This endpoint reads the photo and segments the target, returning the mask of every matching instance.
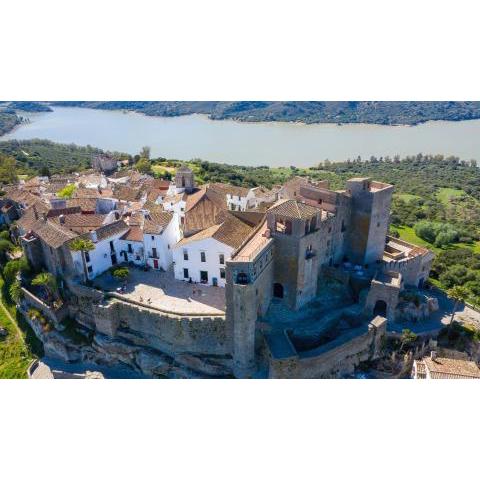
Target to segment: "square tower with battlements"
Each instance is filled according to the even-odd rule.
[[[345,254],[349,261],[362,265],[369,265],[381,261],[383,256],[390,219],[390,210],[393,191],[394,187],[389,184],[373,181],[369,178],[353,178],[347,181],[347,193],[351,198],[351,217]]]

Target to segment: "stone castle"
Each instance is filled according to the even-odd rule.
[[[353,371],[358,362],[378,357],[388,322],[395,322],[406,308],[401,292],[410,288],[420,292],[429,274],[433,256],[431,252],[388,235],[393,186],[366,178],[351,178],[343,191],[330,190],[328,183],[297,177],[270,190],[260,187],[250,189],[223,184],[196,186],[193,171],[182,165],[170,183],[122,170],[108,177],[97,173],[79,175],[66,179],[36,179],[8,192],[3,199],[1,222],[17,224],[17,235],[27,258],[36,271],[45,269],[57,276],[64,290],[62,307],[52,307],[24,284],[23,311],[33,306],[42,310],[55,327],[55,332],[43,335],[47,350],[70,361],[85,360],[125,363],[149,375],[173,377],[216,376],[298,378],[336,377]],[[61,342],[62,322],[70,316],[95,337],[91,345],[80,348]],[[136,279],[129,280],[131,293],[108,288],[107,270],[119,264],[131,265]],[[62,201],[55,194],[65,182],[78,186],[73,198]],[[82,252],[71,249],[72,241],[79,237],[93,241],[94,249]],[[428,306],[423,305],[419,315],[428,315]]]

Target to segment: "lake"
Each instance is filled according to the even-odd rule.
[[[210,120],[204,115],[193,115],[167,118],[146,116],[141,114],[78,108],[54,107],[54,112],[21,114],[32,122],[20,126],[8,134],[0,137],[0,140],[41,138],[63,143],[87,144],[107,150],[113,150],[136,154],[145,145],[151,146],[152,156],[186,160],[197,158],[217,162],[242,165],[297,166],[313,166],[326,159],[333,161],[342,161],[355,158],[359,155],[365,160],[374,155],[378,157],[424,153],[456,155],[463,159],[480,158],[480,120],[473,120],[457,122],[430,122],[416,126],[385,126],[361,124],[338,125],[334,124],[306,124],[277,122],[245,123],[227,120],[217,121]]]

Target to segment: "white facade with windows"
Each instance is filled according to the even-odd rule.
[[[248,204],[250,199],[254,197],[250,190],[246,196],[227,193],[226,195],[227,207],[229,210],[236,211],[243,211],[247,210]]]
[[[92,279],[106,271],[116,264],[122,263],[124,259],[120,254],[122,247],[120,238],[128,229],[128,227],[122,231],[99,241],[95,241],[95,235],[93,231],[91,236],[95,246],[95,249],[85,254],[88,275],[88,279]],[[71,251],[73,262],[76,270],[80,277],[84,277],[81,252]]]
[[[160,234],[150,233],[144,233],[143,237],[143,241],[145,252],[145,261],[148,266],[154,269],[159,269],[168,270],[172,264],[173,258],[172,251],[175,245],[180,240],[180,231],[178,223],[178,218],[175,214],[170,222]]]
[[[119,258],[119,262],[123,262],[132,263],[138,266],[145,265],[145,259],[144,246],[143,241],[135,241],[131,240],[119,239],[118,242]]]
[[[177,280],[189,281],[211,285],[217,285],[221,287],[225,287],[225,263],[231,256],[234,250],[233,248],[213,238],[205,238],[200,240],[189,242],[175,246],[173,250],[174,274]]]

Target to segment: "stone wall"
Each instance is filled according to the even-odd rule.
[[[182,317],[165,313],[146,307],[142,307],[112,297],[98,304],[80,300],[73,308],[79,322],[92,328],[91,319],[93,320],[95,331],[105,335],[112,339],[125,341],[135,345],[147,347],[172,355],[182,352],[187,353],[217,355],[226,355],[230,353],[225,317]]]
[[[382,341],[386,334],[386,319],[377,316],[370,324],[348,332],[332,341],[313,350],[301,353],[289,358],[276,359],[270,356],[269,363],[269,378],[337,378],[344,375],[353,373],[355,368],[360,362],[377,358],[380,354]]]
[[[55,309],[46,304],[27,289],[22,287],[23,298],[23,302],[27,311],[29,307],[30,308],[35,308],[42,312],[45,317],[52,322],[56,326],[65,318],[69,315],[69,311],[67,306],[63,304],[60,308]]]

